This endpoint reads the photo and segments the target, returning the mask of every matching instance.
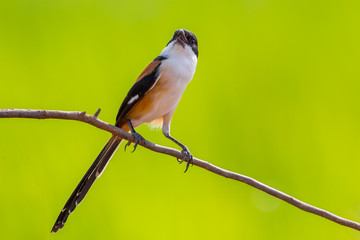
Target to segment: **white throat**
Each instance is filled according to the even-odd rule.
[[[188,45],[182,46],[174,41],[164,48],[160,55],[168,58],[162,63],[162,67],[173,71],[175,79],[176,77],[187,83],[190,82],[195,72],[197,63],[197,57],[193,51]]]

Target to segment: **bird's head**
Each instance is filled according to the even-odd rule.
[[[189,55],[194,55],[198,58],[198,42],[196,36],[191,32],[187,30],[183,29],[180,29],[175,31],[173,36],[171,40],[168,43],[165,49],[163,50],[161,55],[166,55],[179,54],[186,55],[191,56]]]

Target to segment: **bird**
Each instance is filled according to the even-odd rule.
[[[132,133],[134,140],[133,153],[139,144],[146,140],[134,129],[142,124],[147,123],[157,126],[162,126],[162,133],[181,148],[181,159],[176,159],[180,162],[187,161],[185,172],[188,170],[189,164],[193,163],[193,157],[187,146],[183,144],[170,135],[170,126],[173,115],[182,95],[188,84],[192,79],[196,69],[198,58],[198,41],[195,35],[190,31],[183,29],[178,29],[174,33],[171,39],[166,46],[156,58],[143,70],[125,97],[119,109],[116,119],[115,126]],[[65,204],[58,217],[51,231],[55,233],[60,229],[62,229],[68,217],[82,201],[96,179],[100,177],[115,152],[123,141],[121,137],[113,134],[112,136],[83,177]],[[130,140],[124,147],[130,146]]]

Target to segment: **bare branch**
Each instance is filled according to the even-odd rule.
[[[221,176],[239,181],[247,184],[280,199],[300,209],[317,215],[342,225],[358,230],[360,230],[360,224],[356,222],[343,218],[324,210],[310,205],[295,198],[280,191],[266,185],[252,178],[220,168],[212,164],[196,158],[194,158],[194,165],[205,169]],[[100,111],[98,110],[94,116],[86,114],[86,112],[39,110],[11,109],[0,109],[0,118],[24,118],[47,119],[60,119],[80,121],[91,125],[119,136],[129,141],[134,141],[133,136],[129,133],[122,130],[97,118],[97,116]],[[181,152],[177,150],[170,148],[158,145],[148,141],[143,142],[145,143],[139,143],[139,145],[156,152],[172,156],[176,158],[181,158]]]

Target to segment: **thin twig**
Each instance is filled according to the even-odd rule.
[[[280,191],[266,185],[250,177],[229,171],[216,166],[212,164],[196,158],[194,158],[194,165],[205,169],[221,176],[239,181],[247,184],[280,199],[300,209],[317,215],[342,225],[358,230],[360,230],[360,224],[356,222],[343,218],[324,210],[310,205],[295,198]],[[97,113],[94,116],[86,114],[86,112],[64,111],[38,110],[14,109],[0,109],[0,118],[24,118],[47,119],[57,119],[74,120],[84,122],[111,133],[119,136],[129,141],[133,142],[134,140],[132,135],[125,131],[101,120],[97,118]],[[146,140],[144,143],[138,143],[142,146],[153,151],[172,156],[176,158],[181,158],[181,152],[177,150],[155,144]]]
[[[95,118],[97,118],[101,111],[101,108],[99,108],[94,115]]]

